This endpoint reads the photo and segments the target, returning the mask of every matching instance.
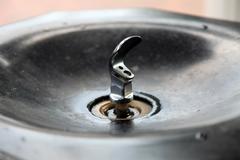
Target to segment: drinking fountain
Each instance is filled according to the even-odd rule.
[[[29,160],[56,159],[61,160],[96,159],[169,160],[190,160],[194,159],[207,160],[227,159],[231,160],[240,158],[240,63],[240,23],[199,17],[150,9],[119,9],[113,10],[58,12],[45,15],[0,27],[0,154],[0,160]]]

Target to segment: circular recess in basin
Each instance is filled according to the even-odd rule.
[[[109,119],[113,121],[117,121],[126,120],[126,121],[133,120],[139,118],[147,118],[156,114],[159,112],[161,107],[160,102],[157,98],[151,95],[144,93],[136,93],[135,91],[133,99],[130,103],[125,104],[121,104],[125,108],[129,108],[122,113],[121,114],[120,112],[120,117],[118,117],[116,112],[118,111],[115,109],[119,107],[115,105],[117,104],[112,103],[109,96],[102,96],[97,98],[88,104],[88,108],[91,113],[95,116],[102,119]]]

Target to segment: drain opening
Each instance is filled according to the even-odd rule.
[[[130,103],[124,104],[113,104],[108,95],[100,97],[89,103],[88,106],[89,111],[95,116],[103,119],[118,120],[132,120],[138,118],[142,118],[151,116],[159,112],[161,106],[159,100],[155,97],[151,95],[144,93],[134,93],[134,95],[133,99]]]

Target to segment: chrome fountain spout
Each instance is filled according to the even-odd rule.
[[[114,50],[109,62],[109,70],[111,78],[111,89],[110,98],[113,103],[118,104],[125,104],[130,102],[133,98],[132,82],[134,77],[134,75],[129,68],[125,66],[124,61],[124,59],[128,52],[137,45],[141,42],[142,38],[139,36],[130,36],[121,41]]]

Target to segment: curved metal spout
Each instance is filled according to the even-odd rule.
[[[134,75],[129,68],[125,66],[124,61],[124,59],[128,52],[138,44],[141,42],[142,38],[139,36],[130,36],[121,41],[114,50],[109,62],[109,70],[111,77],[111,90],[110,97],[113,103],[127,103],[131,101],[133,99],[132,82]]]

